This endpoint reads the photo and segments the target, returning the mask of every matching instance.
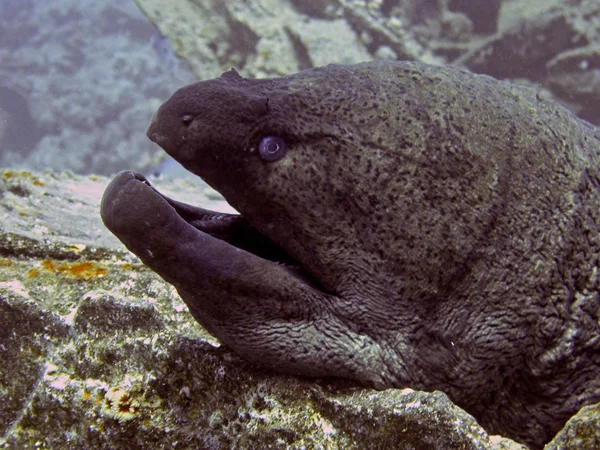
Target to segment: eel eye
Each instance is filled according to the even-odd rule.
[[[193,116],[189,114],[185,114],[187,115],[183,115],[181,118],[183,125],[188,126],[190,125],[193,120]]]
[[[283,157],[286,151],[284,140],[278,137],[269,136],[262,138],[262,139],[259,145],[259,153],[262,159],[269,162],[275,161]]]

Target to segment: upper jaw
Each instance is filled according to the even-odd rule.
[[[181,162],[181,158],[185,156],[185,143],[189,141],[186,137],[188,133],[188,128],[186,128],[176,115],[163,113],[162,110],[165,106],[164,104],[154,113],[146,130],[146,134],[148,138],[159,146],[170,155]]]

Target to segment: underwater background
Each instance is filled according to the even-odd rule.
[[[174,90],[195,80],[212,78],[234,66],[245,77],[275,77],[330,63],[353,63],[376,59],[417,60],[434,64],[456,64],[477,72],[530,84],[554,96],[581,117],[600,124],[600,2],[596,0],[489,0],[484,7],[476,0],[255,0],[249,1],[181,0],[95,1],[87,0],[0,0],[0,167],[65,170],[81,174],[109,174],[128,168],[150,173],[182,175],[158,147],[147,139],[144,132],[154,111]]]

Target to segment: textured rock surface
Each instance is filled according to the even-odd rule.
[[[562,52],[546,64],[547,74],[546,79],[548,85],[557,96],[571,107],[581,117],[597,123],[600,116],[600,42],[569,51]]]
[[[467,66],[470,70],[501,78],[526,79],[542,85],[547,88],[568,107],[581,117],[597,124],[600,124],[600,117],[598,105],[600,101],[600,84],[598,80],[598,64],[597,46],[600,42],[600,3],[596,0],[572,0],[565,2],[532,2],[519,0],[504,3],[504,14],[499,18],[500,32],[485,39],[457,58],[453,63]]]
[[[471,70],[502,78],[509,77],[520,77],[538,81],[543,79],[546,63],[558,54],[586,45],[598,38],[598,30],[592,21],[600,7],[597,2],[582,0],[578,8],[570,7],[556,7],[530,18],[507,29],[487,40],[470,52],[465,54],[456,62],[465,65]]]
[[[522,446],[498,437],[490,438],[472,417],[452,404],[444,394],[400,390],[376,391],[360,388],[338,380],[302,380],[259,371],[220,346],[195,323],[174,290],[127,252],[102,226],[96,209],[107,179],[54,174],[1,171],[0,176],[0,218],[3,224],[0,236],[0,356],[3,362],[0,372],[0,447],[5,448],[92,448],[96,449],[169,448],[189,449],[198,448],[387,448],[518,449]],[[160,189],[187,201],[208,203],[211,208],[227,208],[217,196],[187,182],[159,185]]]
[[[582,408],[579,413],[572,417],[563,430],[554,440],[545,447],[545,450],[559,450],[567,448],[594,449],[600,448],[600,403]]]
[[[276,0],[269,0],[258,2],[221,2],[217,0],[136,0],[140,7],[159,28],[164,35],[170,38],[177,53],[188,61],[197,76],[208,79],[217,76],[224,70],[234,66],[248,76],[259,77],[289,74],[305,68],[331,63],[355,63],[371,59],[378,54],[388,59],[417,59],[433,62],[442,60],[436,58],[415,39],[406,20],[385,16],[380,10],[382,2],[369,2],[350,0],[321,2],[325,12],[314,17],[317,13],[314,8],[298,7],[298,3]]]
[[[136,0],[140,7],[165,35],[169,36],[177,53],[190,63],[196,75],[202,79],[213,78],[233,66],[249,77],[277,76],[328,63],[352,63],[375,59],[415,60],[431,63],[455,62],[474,71],[504,78],[525,79],[548,88],[568,106],[587,120],[600,124],[596,99],[600,96],[596,82],[590,85],[591,96],[582,99],[570,94],[579,90],[581,76],[595,79],[597,71],[593,57],[587,65],[574,67],[568,76],[562,76],[559,86],[555,72],[551,80],[547,75],[549,62],[563,53],[600,42],[599,3],[595,0],[571,0],[567,2],[518,0],[490,2],[485,11],[471,8],[473,3],[456,0],[423,2],[411,0],[392,1],[322,0],[315,2],[268,0],[249,2],[219,2],[215,0]]]

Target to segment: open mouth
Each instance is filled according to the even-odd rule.
[[[252,266],[267,273],[276,267],[316,290],[326,293],[320,282],[301,266],[300,262],[258,230],[241,215],[216,212],[177,201],[162,194],[140,173],[125,171],[118,174],[106,189],[102,202],[101,213],[104,223],[128,248],[165,279],[177,281],[181,278],[181,267],[192,276],[211,273],[231,277],[230,267],[243,271]],[[281,272],[273,270],[273,276]]]
[[[161,193],[153,187],[143,175],[136,173],[136,178],[149,186],[160,196],[172,206],[180,217],[195,228],[235,247],[244,250],[261,258],[293,268],[300,269],[300,264],[284,250],[273,242],[254,227],[241,215],[216,212],[174,200]]]

